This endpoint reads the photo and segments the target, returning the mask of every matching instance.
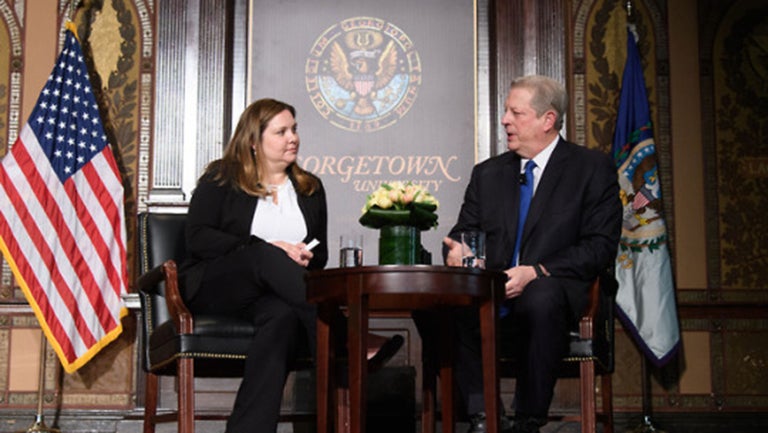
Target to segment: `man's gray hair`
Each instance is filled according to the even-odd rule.
[[[550,109],[555,111],[557,117],[555,121],[554,128],[559,131],[562,128],[564,116],[568,108],[568,95],[562,83],[549,77],[538,75],[529,75],[514,79],[511,84],[510,88],[525,88],[531,90],[533,94],[531,102],[531,106],[536,112],[537,116],[540,116]]]

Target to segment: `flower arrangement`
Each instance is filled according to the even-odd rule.
[[[362,225],[371,228],[377,229],[388,226],[395,226],[399,225],[416,227],[421,230],[437,227],[438,223],[436,211],[439,205],[438,200],[423,187],[411,182],[382,183],[380,187],[368,196],[365,204],[362,209],[362,215],[359,220]]]

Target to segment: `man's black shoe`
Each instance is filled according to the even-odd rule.
[[[470,427],[467,433],[486,433],[487,431],[486,415],[483,411],[470,416]],[[507,417],[502,415],[500,420],[499,429],[500,433],[513,433],[512,426]]]

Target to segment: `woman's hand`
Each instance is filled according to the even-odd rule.
[[[273,241],[272,244],[284,250],[289,257],[301,266],[307,267],[314,254],[305,248],[306,244],[302,242],[294,244],[282,241]]]

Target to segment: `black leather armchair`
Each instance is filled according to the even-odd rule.
[[[204,315],[192,316],[184,304],[179,291],[176,263],[180,263],[185,257],[185,214],[141,213],[138,218],[139,260],[141,275],[136,284],[136,289],[140,296],[142,317],[141,332],[141,348],[146,379],[144,427],[144,433],[154,433],[156,423],[177,420],[179,432],[193,433],[195,419],[225,419],[228,414],[196,414],[194,399],[194,377],[241,377],[247,349],[256,330],[255,326],[249,321],[226,316]],[[157,414],[158,390],[158,378],[165,375],[175,376],[178,382],[178,412]],[[307,359],[306,368],[312,364]]]
[[[174,213],[139,213],[138,218],[138,248],[140,275],[135,288],[140,297],[142,318],[140,338],[143,369],[146,373],[144,433],[154,433],[156,424],[175,420],[178,424],[177,432],[194,433],[194,421],[205,419],[226,419],[228,414],[196,413],[194,399],[194,377],[241,377],[248,348],[257,329],[250,321],[222,315],[192,315],[186,307],[180,294],[176,265],[185,259],[185,232],[186,214]],[[404,344],[401,335],[387,338],[371,335],[372,345],[369,349],[369,371],[379,370]],[[157,414],[159,376],[175,376],[178,383],[178,412]],[[306,358],[296,363],[295,369],[314,368],[314,364],[308,353]],[[346,401],[348,391],[342,383],[335,391],[337,401]],[[311,413],[282,418],[287,420],[312,419]],[[346,358],[338,355],[335,367],[345,369]],[[337,431],[345,431],[345,425],[339,424]]]

